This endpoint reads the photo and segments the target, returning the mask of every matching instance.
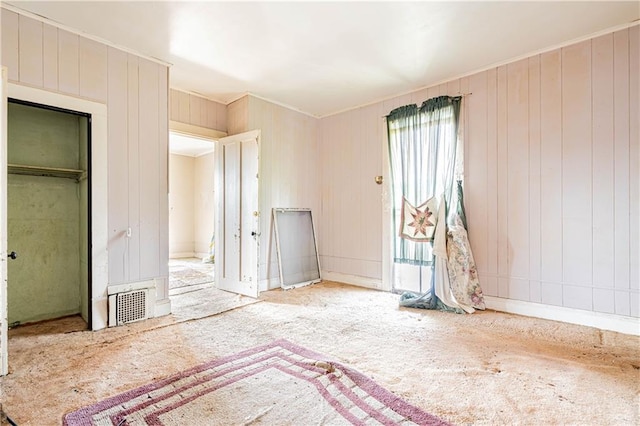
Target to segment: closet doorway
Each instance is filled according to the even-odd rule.
[[[91,295],[91,226],[90,115],[9,98],[7,121],[8,180],[7,191],[7,245],[9,253],[15,252],[7,266],[7,300],[8,322],[10,326],[75,315],[81,316],[88,328],[91,323],[90,299]]]
[[[215,199],[214,195],[214,140],[174,132],[170,132],[169,179],[169,295],[177,295],[212,287],[214,279],[214,259],[213,244]]]

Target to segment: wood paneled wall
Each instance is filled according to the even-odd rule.
[[[317,227],[320,214],[320,168],[318,140],[318,119],[249,95],[231,104],[228,112],[229,122],[229,133],[234,134],[256,129],[261,130],[260,149],[260,185],[259,203],[261,215],[260,221],[261,237],[260,243],[259,278],[262,286],[279,287],[275,240],[272,225],[272,208],[311,208],[314,221]]]
[[[228,135],[234,135],[255,129],[249,129],[248,117],[249,111],[249,96],[247,95],[231,103],[227,107],[227,115],[228,119],[227,123]]]
[[[382,117],[396,107],[444,94],[473,93],[465,98],[463,111],[465,148],[465,196],[471,243],[485,294],[504,298],[634,317],[639,317],[640,292],[639,277],[640,172],[639,99],[640,39],[638,26],[609,34],[366,107],[321,119],[322,213],[319,226],[323,269],[381,280],[382,251],[380,245],[381,189],[373,184],[373,176],[382,172],[380,148],[387,136]]]
[[[2,9],[2,64],[9,69],[9,81],[67,95],[75,96],[106,104],[108,109],[108,187],[102,190],[108,191],[109,261],[109,285],[118,284],[155,278],[159,280],[158,299],[167,299],[168,271],[168,200],[167,196],[168,120],[168,68],[163,65],[147,60],[24,16]],[[131,238],[126,238],[126,230],[130,227],[132,231]]]
[[[471,94],[468,98],[466,198],[468,202],[470,235],[485,293],[499,297],[635,317],[639,315],[638,252],[639,190],[638,79],[640,66],[638,25],[471,76],[468,81]]]
[[[198,96],[170,88],[169,94],[170,102],[170,120],[221,131],[226,133],[227,129],[227,109],[226,105]]]
[[[386,129],[383,125],[383,104],[377,104],[329,117],[321,120],[320,133],[320,151],[322,191],[321,212],[319,219],[319,251],[322,270],[380,280],[382,275],[382,196],[383,186],[375,184],[374,176],[382,175],[383,159],[382,141],[386,134]]]
[[[260,200],[262,240],[260,249],[259,280],[268,279],[271,287],[279,286],[275,241],[271,224],[271,208],[311,208],[316,225],[320,209],[318,193],[320,192],[320,171],[318,139],[318,119],[254,97],[248,96],[248,130],[261,129],[260,164]]]

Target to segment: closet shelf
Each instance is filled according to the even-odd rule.
[[[7,165],[9,175],[10,174],[38,176],[52,177],[73,179],[79,182],[86,178],[86,171],[84,170],[71,169],[51,167],[35,166],[12,164]]]

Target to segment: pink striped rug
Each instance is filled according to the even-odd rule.
[[[247,350],[237,354],[212,361],[175,375],[164,380],[146,385],[68,414],[64,417],[64,426],[111,425],[240,425],[258,424],[273,425],[307,425],[314,424],[337,425],[347,424],[362,425],[413,425],[447,425],[448,423],[407,403],[355,370],[285,340],[279,340],[270,344]]]

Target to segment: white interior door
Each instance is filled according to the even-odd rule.
[[[7,335],[8,331],[7,288],[7,262],[8,258],[7,247],[7,89],[7,69],[3,66],[1,70],[0,91],[0,375],[6,375],[8,372],[8,340]]]
[[[215,259],[215,278],[216,286],[221,289],[257,298],[259,291],[258,281],[259,225],[258,173],[259,157],[259,130],[219,139],[216,151],[216,206]]]

